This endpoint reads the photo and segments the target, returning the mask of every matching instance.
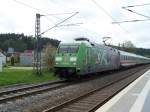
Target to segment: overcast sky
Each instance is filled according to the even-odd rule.
[[[57,15],[53,15],[44,17],[41,17],[41,32],[42,32],[60,22],[74,13],[71,12],[79,12],[78,14],[70,19],[61,25],[77,23],[84,23],[77,26],[69,26],[53,28],[53,29],[41,36],[45,36],[63,41],[71,41],[77,37],[86,37],[93,41],[98,43],[102,43],[102,38],[107,36],[112,38],[107,42],[117,45],[122,42],[126,40],[130,40],[137,47],[150,48],[150,21],[139,22],[129,23],[123,23],[119,25],[111,23],[115,21],[120,21],[138,19],[148,19],[125,10],[120,7],[131,5],[137,5],[141,4],[150,3],[150,1],[146,0],[90,0],[0,0],[0,33],[23,33],[26,35],[34,35],[35,27],[35,14],[38,13],[46,15],[47,14],[68,13],[72,14]],[[146,5],[144,6],[135,7],[129,8],[132,10],[145,15],[150,16],[150,5]],[[21,4],[17,2],[23,2],[27,6]],[[29,8],[27,5],[31,6],[35,8],[35,9]],[[99,4],[97,5],[93,2],[95,1]],[[39,9],[41,10],[35,10]]]

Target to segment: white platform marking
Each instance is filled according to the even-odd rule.
[[[120,92],[106,103],[100,108],[94,112],[107,112],[120,98],[124,96],[122,95],[124,95],[136,85],[143,77],[149,73],[150,73],[150,70],[149,70],[146,72],[141,76],[133,82],[127,87]],[[137,111],[133,111],[131,112],[135,112]]]
[[[150,89],[150,79],[146,84],[139,96],[136,100],[134,104],[130,110],[130,112],[141,112],[144,105],[144,103],[147,97],[148,93]]]

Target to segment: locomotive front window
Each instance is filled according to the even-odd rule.
[[[58,49],[58,53],[67,53],[68,51],[68,47],[66,46],[60,46]]]
[[[79,47],[80,46],[68,46],[68,53],[76,53],[78,51]]]
[[[63,45],[59,47],[58,52],[59,53],[74,53],[78,52],[79,46],[75,45],[74,46],[68,45],[69,46],[65,45]]]

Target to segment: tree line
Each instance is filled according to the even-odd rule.
[[[15,51],[22,52],[25,50],[33,50],[35,45],[36,45],[36,41],[37,42],[35,37],[31,36],[24,35],[23,33],[21,34],[10,33],[6,33],[4,34],[0,34],[0,49],[4,50],[2,51],[7,51],[9,47],[10,48],[14,48]],[[51,39],[47,37],[42,37],[40,41],[40,44],[42,48],[46,45],[49,44],[50,44],[55,47],[57,47],[59,44],[61,42],[55,39]]]
[[[33,50],[35,45],[36,45],[36,38],[33,36],[29,36],[22,34],[24,33],[19,34],[11,33],[6,33],[4,34],[0,34],[0,49],[1,49],[6,52],[8,49],[9,48],[14,48],[15,51],[22,52],[25,50]],[[145,56],[150,57],[150,49],[140,48],[136,48],[135,45],[133,45],[131,41],[127,41],[123,42],[124,43],[117,45],[119,46],[109,45],[111,44],[107,45],[118,49],[121,50],[137,54]],[[43,49],[46,45],[50,45],[56,48],[59,45],[60,41],[55,39],[53,39],[46,37],[42,37],[40,41],[40,45]]]
[[[136,48],[136,46],[130,41],[124,41],[123,43],[118,45],[118,46],[111,45],[107,45],[113,47],[120,50],[132,53],[140,55],[145,56],[150,58],[150,49],[142,48]]]

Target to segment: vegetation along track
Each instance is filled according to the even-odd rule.
[[[136,79],[142,74],[146,71],[146,66],[141,66],[143,67],[139,67],[136,69],[132,69],[128,71],[128,75],[117,80],[114,80],[108,83],[102,87],[92,90],[87,93],[81,95],[75,98],[68,100],[70,101],[65,101],[65,102],[59,105],[49,108],[45,110],[42,111],[45,112],[53,112],[57,111],[62,112],[92,112],[94,111],[102,105],[116,94],[132,82]]]
[[[70,84],[66,82],[68,81],[62,80],[58,80],[60,81],[55,81],[38,84],[35,84],[31,86],[27,86],[20,88],[14,89],[3,91],[0,92],[0,103],[4,103],[8,101],[13,100],[20,98],[30,96],[28,95],[38,94],[46,91],[58,89],[62,87],[64,87]]]

